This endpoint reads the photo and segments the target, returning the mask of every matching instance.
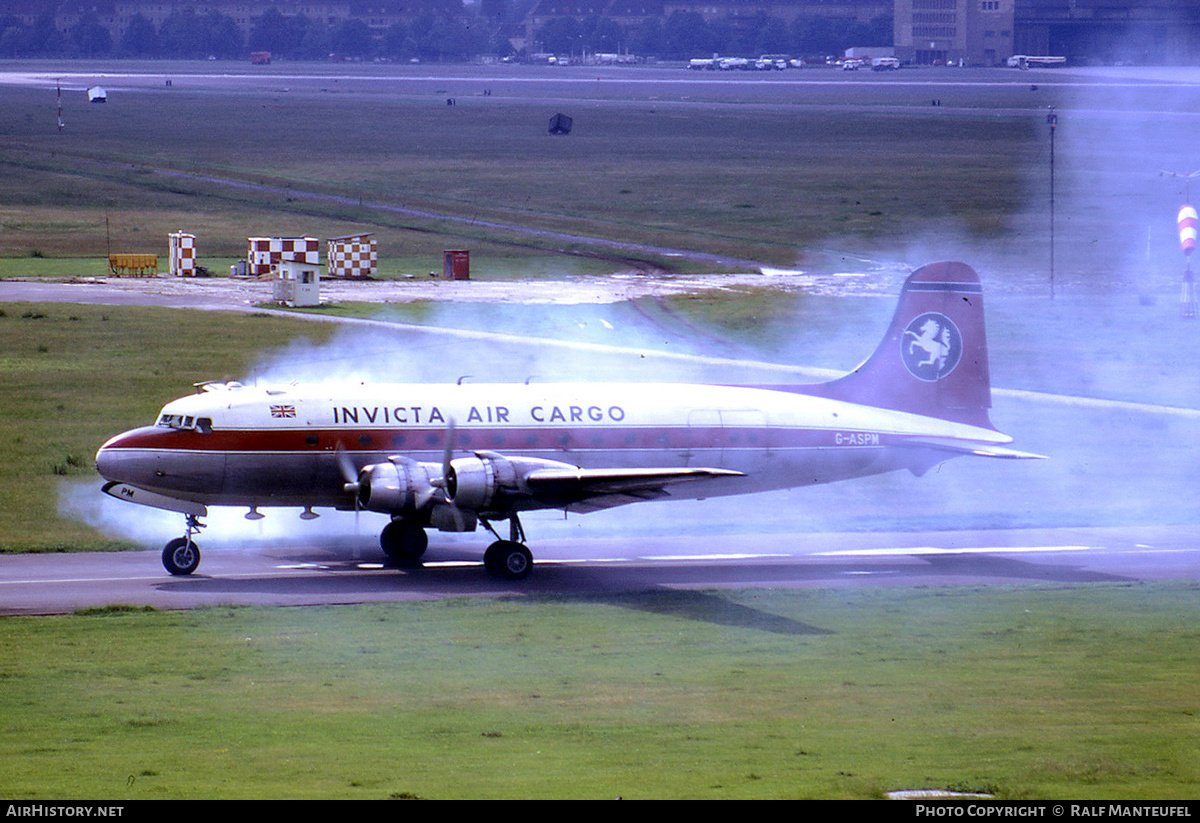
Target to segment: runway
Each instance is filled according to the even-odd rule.
[[[0,561],[0,614],[51,614],[116,605],[179,609],[213,606],[311,606],[476,597],[550,595],[572,598],[661,590],[695,590],[750,587],[792,588],[886,586],[962,586],[1107,584],[1130,585],[1152,581],[1195,581],[1200,579],[1200,526],[1146,528],[1011,530],[913,533],[773,534],[726,535],[716,541],[694,537],[616,537],[555,539],[533,544],[538,566],[528,579],[514,583],[493,580],[483,569],[480,557],[487,541],[481,537],[433,539],[423,567],[406,569],[389,567],[371,538],[336,543],[308,542],[252,544],[205,550],[201,569],[190,577],[171,577],[161,567],[157,551],[9,556]]]

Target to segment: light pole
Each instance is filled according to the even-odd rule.
[[[1200,174],[1200,170],[1189,173],[1162,172],[1161,175],[1182,178],[1185,182],[1185,205],[1178,211],[1177,222],[1182,252],[1185,258],[1185,270],[1183,276],[1180,310],[1181,317],[1191,318],[1197,315],[1197,301],[1194,280],[1190,265],[1190,256],[1196,245],[1200,223],[1200,218],[1191,202],[1190,191],[1191,179]]]
[[[1050,298],[1054,299],[1055,236],[1055,171],[1054,167],[1055,155],[1055,135],[1058,117],[1052,105],[1046,119],[1050,132],[1050,194],[1049,198],[1050,214]]]

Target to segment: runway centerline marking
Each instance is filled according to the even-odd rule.
[[[878,556],[944,555],[951,554],[1047,553],[1056,552],[1105,551],[1102,547],[1078,545],[1058,546],[1009,546],[954,548],[920,547],[907,547],[864,549],[853,549],[814,553],[813,556],[833,557]]]

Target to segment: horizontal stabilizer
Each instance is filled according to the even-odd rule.
[[[964,455],[999,458],[1004,459],[1048,459],[1043,455],[1020,451],[990,444],[982,444],[974,445],[966,441],[944,440],[933,438],[906,439],[902,445],[909,447],[930,449],[947,452],[958,455]]]

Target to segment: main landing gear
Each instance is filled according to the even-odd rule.
[[[400,519],[395,519],[388,523],[383,529],[380,535],[380,545],[387,557],[399,565],[409,566],[418,564],[428,545],[428,538],[424,528]]]
[[[516,580],[524,578],[532,571],[533,559],[531,552],[524,544],[525,534],[516,513],[508,516],[510,521],[510,539],[502,539],[488,520],[481,518],[481,523],[497,538],[484,553],[484,567],[492,576],[507,580]],[[398,565],[405,566],[418,565],[427,548],[428,540],[424,527],[397,518],[385,526],[380,535],[380,544],[387,557]]]
[[[183,537],[174,539],[167,543],[162,552],[162,562],[165,569],[172,575],[189,575],[198,567],[200,560],[200,553],[198,545],[194,542],[193,537],[203,526],[195,515],[186,515],[186,531]]]
[[[486,570],[495,577],[508,580],[516,580],[526,578],[532,570],[533,560],[531,552],[524,544],[526,537],[516,513],[509,514],[510,528],[510,538],[506,540],[501,538],[489,521],[481,518],[482,523],[497,539],[484,553],[484,565]]]

